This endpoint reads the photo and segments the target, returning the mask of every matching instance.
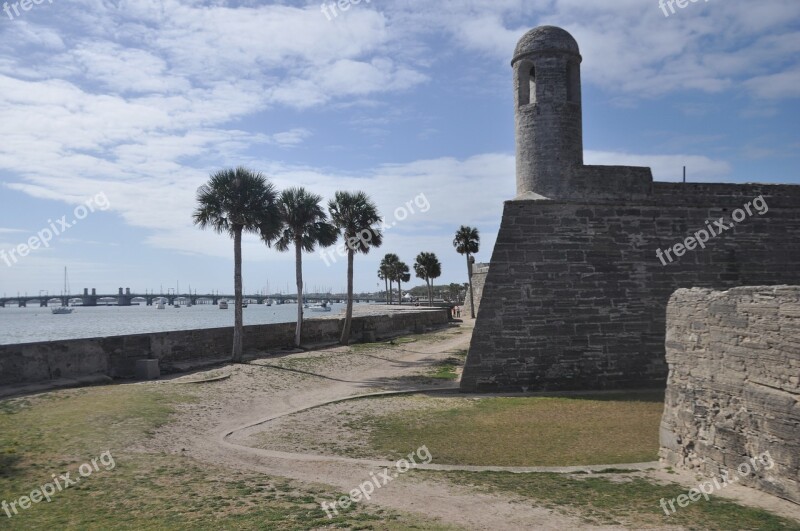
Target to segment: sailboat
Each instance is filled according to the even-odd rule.
[[[52,314],[58,314],[56,315],[65,314],[70,314],[75,310],[71,307],[62,305],[62,306],[52,309]],[[68,297],[69,292],[67,278],[67,269],[65,266],[64,271],[64,287],[63,296]]]
[[[179,292],[179,282],[176,281],[177,285],[175,293],[175,298],[173,301],[173,307],[177,308],[181,308],[180,303],[178,299],[180,297]]]

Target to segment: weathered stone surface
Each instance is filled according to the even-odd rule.
[[[692,287],[727,288],[744,285],[800,284],[800,187],[788,185],[755,185],[655,183],[653,196],[646,200],[620,202],[508,201],[489,269],[461,388],[470,391],[537,389],[596,389],[664,386],[667,373],[664,352],[666,305],[675,289]],[[767,214],[750,216],[730,230],[665,265],[656,257],[656,249],[666,249],[706,226],[706,219],[730,218],[731,212],[761,194],[769,207]],[[746,348],[749,354],[775,339],[778,332],[765,329],[761,338],[752,338]],[[740,318],[721,305],[717,310],[733,323]]]
[[[464,306],[462,312],[462,317],[467,317],[471,316],[471,300],[474,301],[475,307],[475,315],[477,316],[481,301],[486,278],[489,268],[489,264],[475,263],[472,269],[472,287],[474,294],[472,298],[470,296],[469,287],[465,297]]]
[[[136,378],[142,380],[151,380],[158,379],[160,376],[159,360],[155,359],[145,359],[141,360],[137,360],[135,366]]]
[[[722,292],[705,289],[680,289],[671,297],[667,310],[666,355],[669,371],[664,413],[661,424],[661,458],[668,463],[717,477],[726,472],[738,476],[734,470],[745,462],[755,469],[750,459],[768,452],[774,466],[755,471],[741,478],[740,482],[800,504],[800,325],[800,286],[775,286],[771,287],[741,287]]]

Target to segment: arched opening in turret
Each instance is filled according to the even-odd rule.
[[[529,74],[529,99],[530,103],[536,103],[536,82],[535,67],[531,67]]]
[[[576,63],[571,61],[567,63],[567,101],[570,103],[580,103],[580,74],[579,65]]]
[[[525,106],[536,102],[536,90],[535,67],[529,65],[529,63],[524,63],[519,67],[518,102],[518,106]]]

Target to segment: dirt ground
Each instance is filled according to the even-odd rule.
[[[468,347],[473,324],[468,320],[462,325],[417,337],[415,342],[350,349],[341,347],[262,358],[249,363],[212,370],[163,381],[160,385],[175,386],[198,396],[200,400],[180,406],[180,414],[147,442],[146,450],[180,454],[235,470],[244,470],[334,486],[347,493],[383,469],[383,463],[333,456],[319,448],[309,448],[309,441],[288,424],[292,419],[283,415],[339,399],[370,393],[428,388],[454,388],[457,384],[451,381],[434,381],[421,378],[435,364]],[[412,475],[400,475],[375,492],[370,502],[395,510],[417,514],[467,529],[582,529],[588,527],[578,514],[571,515],[536,506],[529,500],[509,496],[491,495],[453,484],[425,479]],[[363,442],[342,431],[341,423],[332,421],[330,415],[345,413],[352,403],[344,402],[306,412],[317,420],[306,428],[319,430],[331,443],[329,448],[352,448],[356,456]],[[724,495],[754,503],[778,514],[789,515],[795,510],[789,504],[744,488],[732,488]],[[684,482],[689,487],[697,483],[694,476],[649,472],[654,479]],[[219,379],[206,383],[188,383],[214,377]],[[621,529],[617,527],[592,527],[596,529]],[[403,404],[402,399],[385,402]],[[267,425],[266,420],[283,417]]]

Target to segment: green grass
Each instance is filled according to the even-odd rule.
[[[514,494],[534,501],[538,505],[569,514],[578,514],[587,524],[602,525],[623,525],[633,528],[648,528],[666,526],[679,526],[691,530],[722,530],[800,531],[800,522],[779,517],[760,509],[751,508],[711,495],[709,502],[702,498],[682,509],[675,505],[677,511],[667,516],[659,504],[662,498],[669,500],[687,492],[687,488],[675,483],[660,485],[641,477],[599,476],[574,476],[555,474],[520,474],[489,472],[481,473],[457,472],[426,472],[417,473],[439,479],[445,478],[451,482],[499,495]]]
[[[463,365],[463,361],[461,359],[454,357],[450,357],[446,359],[436,363],[432,369],[425,376],[430,379],[447,380],[455,380],[457,377],[457,369]]]
[[[425,375],[427,378],[443,380],[454,380],[458,378],[457,369],[462,368],[466,359],[468,351],[465,349],[454,351],[451,356],[446,359],[436,363],[433,369]]]
[[[136,451],[134,447],[145,440],[159,427],[170,421],[177,405],[202,397],[202,391],[181,390],[181,395],[172,386],[146,385],[120,385],[49,393],[33,398],[0,401],[0,500],[15,501],[52,479],[52,474],[70,473],[71,478],[78,476],[78,467],[107,451],[113,455],[115,467],[107,470],[103,465],[90,476],[54,495],[51,502],[40,502],[10,518],[0,511],[0,528],[22,530],[59,528],[79,530],[132,529],[140,530],[187,529],[266,529],[282,530],[334,528],[390,530],[421,529],[452,529],[414,517],[385,511],[374,505],[356,506],[330,521],[320,506],[320,501],[332,501],[343,494],[326,487],[314,487],[253,473],[228,470],[184,456]]]
[[[405,449],[427,445],[438,464],[517,466],[558,466],[641,462],[657,460],[659,423],[663,408],[663,395],[659,392],[605,395],[574,398],[541,398],[537,397],[464,399],[458,407],[430,408],[365,418],[362,422],[370,431],[372,445],[380,454],[400,458]],[[433,399],[418,396],[421,405]]]

